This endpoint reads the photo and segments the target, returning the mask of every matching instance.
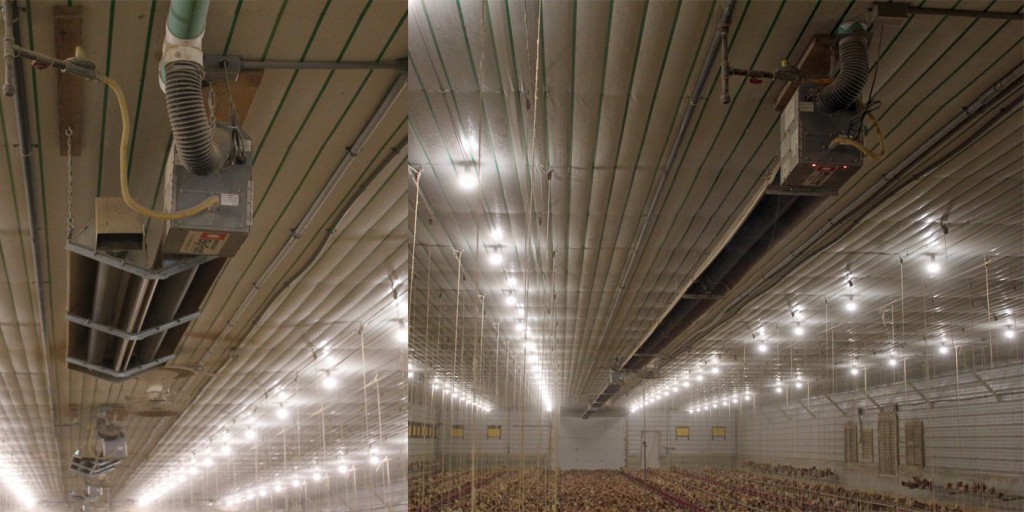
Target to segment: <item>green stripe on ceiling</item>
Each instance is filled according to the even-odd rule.
[[[470,43],[466,29],[465,19],[463,14],[461,0],[456,0],[456,8],[462,29],[463,38],[468,54],[468,59],[472,73],[473,78],[475,83],[480,83],[472,53],[473,44]]]
[[[28,267],[28,263],[29,255],[26,249],[24,239],[26,238],[20,234],[22,223],[20,215],[20,207],[18,203],[18,195],[15,183],[13,165],[10,154],[12,145],[9,140],[6,125],[6,118],[1,104],[0,106],[0,130],[2,134],[5,148],[4,155],[7,164],[9,188],[12,197],[16,228],[19,233],[18,239],[20,248],[20,254],[23,265],[23,275],[28,276],[30,271]],[[6,274],[8,267],[5,261],[4,268]],[[0,248],[2,248],[2,243],[0,243]]]
[[[244,0],[237,0],[236,5],[234,11],[233,18],[229,28],[224,47],[222,54],[226,55],[228,53],[233,37],[241,8]]]
[[[435,126],[440,127],[439,123],[437,123],[437,118],[432,105],[425,89],[422,91],[424,96],[426,105],[431,114],[431,119],[435,120]],[[423,83],[419,71],[419,67],[414,59],[409,61],[410,72],[415,76],[420,83]],[[455,162],[451,154],[448,144],[442,144],[444,150],[453,169],[455,169]],[[429,162],[429,153],[424,153],[427,157]],[[440,134],[440,129],[438,131]]]
[[[317,109],[318,104],[336,72],[335,70],[330,70],[313,102],[300,123],[299,127],[294,133],[272,176],[267,189],[271,188],[276,181],[294,145],[305,128],[311,116]],[[371,2],[367,2],[357,21],[336,60],[337,63],[342,60],[362,22]],[[291,79],[270,123],[266,133],[269,134],[297,76],[298,71],[293,71]],[[316,34],[315,29],[302,56],[305,60],[306,53],[311,45]],[[267,196],[265,194],[257,203],[256,212],[260,209]],[[258,156],[262,147],[259,147],[254,158],[254,164]],[[344,117],[353,103],[351,102],[342,115]],[[388,48],[391,42],[390,38],[384,48]],[[321,21],[326,13],[321,12]],[[392,40],[395,36],[394,32],[391,36]],[[366,80],[371,75],[367,73]],[[317,28],[321,25],[318,21]]]
[[[97,170],[96,197],[102,197],[102,184],[105,142],[105,136],[106,132],[109,88],[103,86],[103,105],[101,117],[99,149],[99,156]],[[115,11],[116,1],[109,2],[107,48],[104,72],[110,74],[111,59],[114,37],[114,31]]]
[[[450,88],[452,84],[448,71],[443,59],[439,44],[435,35],[426,4],[421,0],[422,11],[434,46],[438,53],[438,60],[441,65],[442,72],[445,82]],[[453,126],[456,130],[460,152],[464,152],[464,147],[462,143],[462,139],[466,131],[462,123],[462,115],[457,101],[453,96],[452,101],[456,114],[453,118]],[[453,168],[456,161],[452,160]],[[467,42],[469,38],[464,38]],[[472,60],[470,52],[470,60]]]
[[[295,195],[308,177],[310,172],[314,168],[327,144],[344,121],[349,110],[357,100],[363,88],[372,75],[372,71],[367,72],[366,76],[351,100],[343,115],[339,119],[325,139],[325,143],[319,149],[307,169],[301,182],[297,185],[288,201],[282,208],[282,214],[277,217],[272,225],[268,230],[268,236],[264,237],[259,246],[251,253],[252,257],[248,262],[240,275],[244,276],[250,271],[255,260],[270,238],[269,234],[277,227],[283,217],[283,211],[290,207]],[[402,16],[377,58],[379,60],[387,51],[407,19],[407,11]],[[211,323],[221,316],[227,304],[226,300],[217,312],[211,319]],[[232,296],[236,293],[241,280],[235,282],[229,295]],[[215,287],[224,274],[222,273],[214,283]],[[189,331],[194,328],[195,322],[189,327]],[[357,30],[358,26],[353,28],[353,33]]]
[[[274,23],[263,52],[261,56],[261,60],[266,60],[269,50],[274,39],[278,28],[283,16],[283,14],[290,0],[284,0],[276,14],[275,22]]]
[[[41,240],[41,249],[44,253],[46,269],[40,269],[44,276],[49,276],[49,269],[53,268],[51,260],[51,251],[47,240],[49,233],[49,220],[46,190],[46,175],[42,148],[44,144],[41,134],[41,127],[39,109],[39,101],[37,71],[33,66],[31,72],[33,101],[35,118],[36,146],[35,153],[38,157],[38,168],[35,173],[39,180],[39,189],[43,222]],[[32,1],[26,1],[27,22],[29,38],[29,47],[34,50],[34,35],[32,17]],[[51,313],[50,318],[51,328],[50,332],[57,332],[52,328],[56,317]],[[45,284],[47,288],[51,287],[51,281],[46,277]],[[45,297],[40,297],[40,300],[45,300]],[[34,193],[34,189],[28,193]],[[43,322],[48,321],[44,317]]]
[[[397,125],[394,131],[390,134],[364,169],[364,174],[378,165],[382,155],[389,153],[394,143],[408,123],[404,122]],[[299,265],[305,265],[309,259],[303,257],[309,250],[318,250],[319,244],[309,243],[284,273],[285,277],[281,284],[289,282],[296,277],[295,267]],[[347,191],[345,195],[339,200],[336,208],[323,221],[314,233],[319,233],[323,232],[330,236],[327,229],[329,223],[336,221],[343,205],[351,199],[351,193],[355,191],[354,188]],[[368,201],[368,204],[373,204],[386,187],[382,186],[375,191]],[[260,309],[270,306],[267,301],[274,301],[282,290],[276,289],[276,293],[270,294]],[[327,251],[343,238],[338,236],[324,249]],[[387,238],[383,236],[382,241]],[[357,179],[357,183],[362,181]]]
[[[267,138],[276,124],[276,121],[290,93],[298,74],[298,70],[293,70],[289,81],[273,114],[265,132],[264,138]],[[365,5],[336,61],[340,61],[347,50],[355,34],[358,30],[368,10],[372,3],[372,0],[368,0]],[[299,59],[300,62],[304,61],[316,36],[326,12],[326,6],[321,12],[318,20],[309,38]],[[258,161],[264,146],[262,144],[257,147],[253,157],[253,165]],[[331,70],[326,81],[324,86],[333,75],[335,71]]]
[[[142,107],[143,98],[148,70],[148,61],[150,54],[150,47],[155,19],[156,0],[151,0],[149,19],[145,44],[143,48],[143,57],[140,80],[131,135],[129,155],[128,158],[128,175],[130,180],[132,170],[137,139],[137,133]]]

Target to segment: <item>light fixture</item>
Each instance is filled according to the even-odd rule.
[[[339,473],[344,475],[348,473],[349,469],[347,465],[343,464],[339,465],[338,470]]]
[[[301,484],[300,480],[296,479],[294,479],[291,481],[291,485],[294,487],[299,487]]]
[[[208,457],[207,457],[203,459],[202,464],[203,465],[208,467],[213,466],[214,462],[212,458]]]
[[[478,184],[478,179],[475,173],[471,171],[460,172],[458,178],[458,185],[464,190],[472,190],[476,188]]]
[[[711,372],[712,374],[716,374],[716,375],[720,373],[720,368],[716,365],[712,367]]]
[[[400,343],[408,343],[408,330],[404,324],[399,326],[395,333],[395,340]]]
[[[889,366],[894,367],[896,367],[898,363],[897,359],[893,356],[891,356],[888,361]]]
[[[312,476],[313,480],[318,482],[322,480],[323,476],[321,473],[317,472],[315,472]]]
[[[803,327],[798,324],[797,324],[794,329],[793,331],[796,336],[801,336],[805,333]]]
[[[704,379],[703,374],[699,373],[698,374],[695,379],[699,382],[702,382]]]
[[[374,465],[378,464],[380,462],[380,458],[376,455],[371,455],[369,459],[369,462]]]
[[[857,307],[857,305],[853,298],[854,297],[850,297],[849,301],[847,302],[845,307],[847,311],[852,312],[856,311]]]
[[[783,389],[781,386],[777,385],[775,387],[775,392],[778,393],[782,393]]]
[[[939,354],[944,355],[948,354],[949,350],[949,349],[945,343],[942,343],[939,348]]]
[[[232,452],[231,446],[226,443],[221,446],[220,450],[220,454],[226,456],[231,454]]]
[[[803,384],[801,380],[800,382],[799,378],[795,383],[795,387],[798,389],[801,389]]]
[[[285,419],[289,416],[289,412],[287,408],[286,409],[282,403],[275,411],[275,415],[280,419]]]
[[[245,430],[244,435],[246,439],[253,440],[257,437],[257,434],[255,430],[251,427],[250,427]]]
[[[767,345],[764,342],[760,342],[758,346],[758,351],[761,353],[766,353],[768,349]]]
[[[513,276],[509,276],[507,280],[509,287],[513,289],[516,289],[517,285],[517,279]]]
[[[503,260],[502,254],[499,249],[495,249],[489,254],[488,259],[489,263],[493,266],[497,266],[501,264]]]
[[[524,332],[526,330],[526,326],[524,322],[520,322],[516,323],[515,329],[520,332]]]
[[[267,493],[266,489],[262,488],[261,487],[258,491],[258,495],[261,497],[265,497],[267,494]]]
[[[690,383],[689,380],[685,380],[681,383],[684,388],[688,388],[690,387]]]
[[[491,229],[491,235],[492,239],[496,242],[501,242],[504,236],[504,232],[500,226]]]
[[[750,401],[751,400],[751,396],[749,394],[745,394],[744,396],[744,400],[746,401]]]
[[[326,389],[333,389],[337,388],[338,384],[338,380],[329,373],[331,372],[327,372],[326,375],[322,381],[322,386]]]
[[[1015,333],[1011,325],[1007,325],[1006,329],[1004,332],[1004,337],[1008,339],[1011,339],[1015,337]]]
[[[283,490],[283,486],[279,483],[275,483],[273,486],[274,493],[275,492],[280,492]]]
[[[506,297],[505,301],[506,305],[512,306],[516,305],[516,300],[515,296],[510,294]]]
[[[859,372],[858,368],[856,366],[852,366],[850,369],[850,374],[856,376]]]
[[[935,260],[935,255],[931,255],[930,260],[926,265],[926,269],[929,274],[934,274],[938,273],[941,269],[940,264]]]

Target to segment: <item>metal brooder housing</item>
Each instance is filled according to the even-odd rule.
[[[846,136],[852,121],[859,114],[853,109],[830,113],[816,112],[815,99],[822,86],[804,82],[783,111],[781,121],[780,182],[781,186],[795,193],[805,192],[816,195],[835,195],[852,175],[863,166],[863,155],[857,149],[847,146],[840,146],[835,149],[829,149],[831,141],[838,136]],[[861,130],[857,130],[854,139],[862,142],[863,136]]]
[[[229,257],[235,255],[247,236],[251,225],[252,217],[252,142],[244,133],[236,129],[239,136],[238,144],[241,157],[231,164],[207,175],[198,175],[191,173],[177,156],[167,170],[165,178],[165,211],[176,211],[191,207],[202,202],[212,195],[220,195],[220,204],[213,209],[188,218],[168,222],[162,250],[166,254],[221,256]],[[222,141],[220,145],[230,148],[231,128],[220,124],[214,132],[215,139]]]

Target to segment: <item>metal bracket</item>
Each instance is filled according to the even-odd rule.
[[[225,79],[225,71],[229,80],[236,80],[243,68],[243,60],[241,56],[219,55],[204,55],[204,67],[205,73],[204,80],[208,81],[221,80]],[[228,69],[225,70],[225,64]]]
[[[838,195],[838,190],[825,190],[813,187],[805,187],[787,186],[774,184],[767,187],[765,194],[770,195],[799,196],[834,196]]]
[[[139,374],[164,365],[171,361],[175,356],[173,354],[157,359],[146,364],[138,366],[122,372],[115,371],[101,366],[91,364],[85,361],[71,357],[67,358],[68,366],[77,368],[83,372],[105,380],[116,382],[121,382],[133,378]]]
[[[66,314],[67,319],[71,322],[115,337],[132,341],[139,341],[159,333],[192,321],[199,317],[200,312],[194,312],[164,324],[157,326],[135,333],[131,333],[127,331],[95,322],[83,317],[69,313]]]
[[[134,264],[119,258],[96,251],[89,247],[69,239],[66,244],[66,250],[146,279],[155,280],[163,280],[200,265],[210,262],[217,258],[210,256],[193,256],[183,260],[177,260],[170,265],[156,270]]]

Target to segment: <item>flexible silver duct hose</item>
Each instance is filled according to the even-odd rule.
[[[186,167],[194,174],[205,175],[220,169],[224,159],[219,153],[214,144],[209,118],[206,113],[202,90],[203,68],[199,63],[183,60],[167,63],[165,70],[165,93],[167,108],[175,145]]]
[[[842,38],[839,43],[839,70],[832,82],[825,86],[821,91],[816,102],[816,110],[825,113],[832,113],[847,109],[853,106],[860,96],[868,78],[868,58],[867,37],[861,32]]]

